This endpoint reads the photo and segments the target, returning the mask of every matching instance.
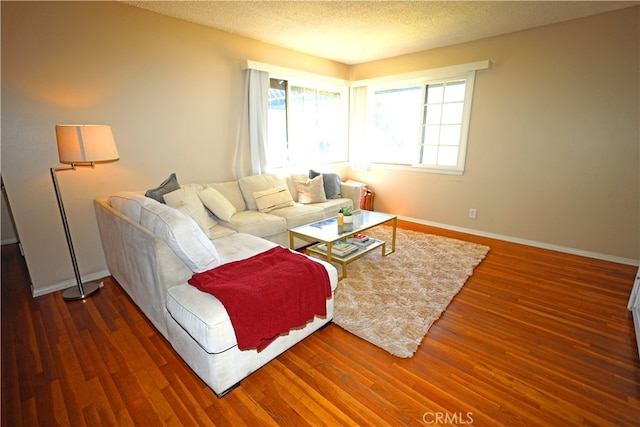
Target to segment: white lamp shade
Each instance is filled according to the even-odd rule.
[[[106,125],[56,125],[56,132],[59,161],[66,164],[85,162],[105,162],[118,160],[119,156],[112,132],[111,127]]]

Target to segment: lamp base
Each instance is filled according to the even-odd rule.
[[[77,287],[69,288],[63,292],[63,299],[68,301],[75,300],[82,300],[86,298],[99,291],[102,287],[102,283],[94,282],[86,282],[88,283],[83,283],[84,295],[80,294],[80,289]]]

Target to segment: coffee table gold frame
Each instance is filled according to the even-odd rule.
[[[294,239],[297,238],[316,243],[306,248],[306,251],[325,257],[329,263],[334,261],[342,265],[342,275],[340,279],[347,277],[347,264],[380,247],[382,252],[382,256],[387,256],[395,251],[397,223],[397,216],[377,212],[358,210],[352,214],[353,223],[346,223],[342,226],[338,225],[337,217],[335,217],[294,228],[289,230],[290,248],[294,248]],[[377,240],[373,243],[345,256],[339,256],[331,252],[335,243],[387,222],[391,222],[393,228],[392,232],[391,249],[387,250],[385,241]],[[325,245],[325,249],[320,249],[321,245]]]

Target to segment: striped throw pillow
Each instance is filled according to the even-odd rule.
[[[290,191],[286,185],[280,186],[262,191],[254,192],[253,196],[259,211],[265,213],[271,212],[276,209],[294,205],[294,203]]]

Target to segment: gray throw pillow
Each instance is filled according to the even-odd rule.
[[[163,199],[164,194],[180,189],[180,186],[177,180],[176,174],[172,173],[168,178],[157,187],[146,191],[145,196],[153,199],[165,205],[164,197]]]
[[[336,173],[323,173],[311,170],[309,172],[309,178],[312,179],[320,175],[324,176],[323,177],[323,183],[325,194],[327,199],[337,199],[342,198],[341,189],[341,178],[340,174]]]

